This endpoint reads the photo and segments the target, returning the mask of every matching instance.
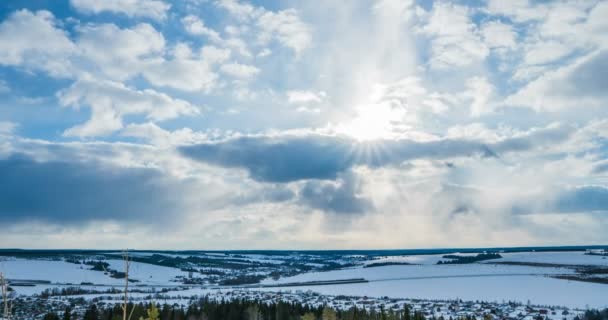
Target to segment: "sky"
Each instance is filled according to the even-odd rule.
[[[243,249],[366,249],[607,244],[608,240],[608,1],[443,1],[379,0],[342,1],[156,0],[4,0],[0,5],[0,247],[30,248]]]

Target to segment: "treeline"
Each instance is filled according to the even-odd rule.
[[[185,309],[181,307],[167,304],[162,305],[156,304],[130,304],[128,308],[132,320],[426,320],[424,314],[414,311],[406,303],[401,310],[387,310],[383,308],[367,310],[355,307],[348,310],[337,310],[327,307],[319,306],[317,307],[305,304],[280,302],[276,303],[263,303],[256,301],[243,300],[221,301],[213,301],[205,298]],[[46,314],[42,320],[122,320],[122,309],[120,304],[102,308],[92,303],[81,316],[73,312],[69,307],[62,313],[51,312]],[[582,317],[576,316],[573,320],[608,320],[608,309],[600,310],[588,310]],[[457,320],[478,320],[473,316],[457,318]],[[436,318],[432,316],[432,320],[447,320],[442,317]],[[485,316],[484,319],[490,319],[493,317]],[[453,320],[450,316],[449,320]]]
[[[280,302],[276,303],[262,303],[254,301],[239,300],[227,301],[213,301],[204,299],[199,302],[191,305],[186,309],[176,306],[167,305],[139,304],[129,306],[129,314],[133,310],[131,319],[136,320],[373,320],[425,320],[424,314],[417,312],[412,312],[409,306],[405,305],[402,310],[385,310],[384,308],[368,310],[354,307],[348,310],[337,310],[327,307],[320,306],[316,307],[304,304]],[[122,309],[120,304],[103,308],[93,304],[80,316],[75,314],[69,309],[61,313],[52,312],[45,315],[44,320],[122,320]],[[475,318],[467,318],[464,320],[475,320]]]
[[[447,255],[445,255],[441,258],[450,259],[446,261],[438,261],[437,264],[465,264],[478,262],[482,261],[503,258],[499,253],[489,253],[480,253],[474,256]]]

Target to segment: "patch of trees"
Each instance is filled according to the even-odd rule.
[[[225,286],[245,285],[248,284],[256,284],[258,283],[266,277],[262,275],[239,275],[239,276],[232,278],[221,280],[219,284]]]
[[[129,305],[134,310],[131,319],[146,320],[356,320],[425,320],[425,316],[421,313],[412,311],[408,305],[404,305],[400,310],[387,310],[383,308],[366,310],[362,308],[353,307],[348,310],[338,310],[325,306],[313,306],[305,304],[280,302],[276,303],[263,303],[256,301],[239,300],[225,301],[215,301],[203,299],[185,309],[176,305],[143,304]],[[112,320],[121,319],[122,311],[120,305],[102,307],[92,304],[87,308],[82,317],[76,317],[67,310],[68,318],[64,318],[65,314],[49,313],[42,319],[47,320]],[[465,320],[474,320],[474,318],[469,318]]]
[[[370,263],[364,266],[364,268],[368,268],[385,266],[402,265],[412,265],[411,263],[403,262],[378,262],[374,263]]]
[[[583,316],[582,319],[579,317],[575,317],[575,320],[608,320],[608,309],[603,309],[605,310],[587,310]]]
[[[467,264],[472,263],[489,260],[503,258],[499,253],[488,252],[490,253],[480,253],[474,256],[447,255],[442,256],[442,258],[450,260],[441,260],[436,263],[438,264]]]

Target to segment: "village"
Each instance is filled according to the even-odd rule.
[[[580,319],[586,310],[555,306],[535,305],[528,303],[506,301],[496,302],[452,300],[402,299],[383,297],[349,296],[339,295],[335,296],[319,294],[309,290],[305,291],[300,290],[263,291],[244,289],[234,290],[213,290],[200,295],[176,291],[133,295],[130,299],[130,303],[139,304],[155,303],[160,306],[168,306],[185,309],[192,305],[207,299],[215,302],[236,300],[247,301],[255,301],[261,304],[271,304],[282,302],[314,306],[325,306],[338,310],[348,310],[353,308],[371,310],[398,311],[403,310],[406,305],[412,313],[419,313],[428,319],[444,319],[513,320],[569,320]],[[15,312],[12,319],[32,320],[43,319],[44,315],[50,311],[54,311],[60,314],[68,308],[73,314],[82,315],[91,304],[95,304],[99,307],[108,307],[121,302],[122,295],[118,294],[98,295],[90,295],[39,297],[41,296],[21,297],[14,300]]]

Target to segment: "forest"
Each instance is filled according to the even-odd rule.
[[[386,310],[382,308],[368,310],[361,308],[353,307],[348,310],[338,310],[325,306],[312,306],[299,303],[261,303],[257,301],[240,300],[226,301],[214,301],[207,299],[203,299],[185,309],[179,306],[152,304],[130,304],[128,308],[128,319],[135,320],[424,320],[428,319],[437,320],[449,320],[444,318],[426,317],[422,313],[413,311],[410,306],[406,304],[399,310]],[[82,315],[78,315],[68,307],[62,312],[48,312],[42,320],[123,320],[123,311],[120,304],[104,307],[99,307],[95,304],[91,304]],[[589,310],[581,317],[576,316],[575,320],[608,320],[608,309],[602,310]],[[499,319],[494,315],[488,314],[483,317],[483,320]],[[471,316],[459,318],[458,320],[482,320]],[[540,315],[537,320],[547,320]]]

